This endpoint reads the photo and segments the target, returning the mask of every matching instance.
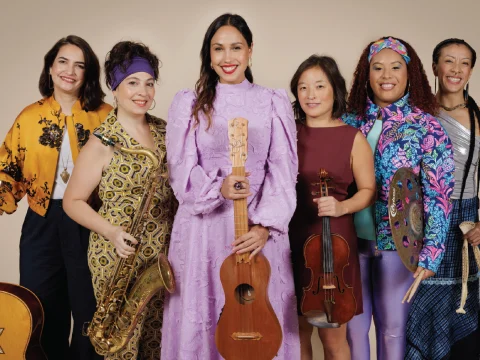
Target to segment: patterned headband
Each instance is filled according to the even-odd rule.
[[[373,56],[380,52],[382,50],[387,48],[393,50],[402,56],[407,64],[410,62],[410,58],[407,54],[407,50],[404,44],[398,40],[390,37],[386,39],[381,39],[372,44],[369,51],[368,61],[370,62]]]

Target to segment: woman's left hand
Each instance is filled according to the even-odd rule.
[[[252,252],[249,258],[251,260],[256,254],[262,250],[266,243],[268,239],[269,235],[269,230],[261,225],[255,225],[251,227],[249,232],[241,236],[232,243],[233,246],[232,253],[240,254],[251,251]]]
[[[318,209],[318,216],[321,217],[326,216],[335,217],[339,217],[344,215],[347,213],[347,209],[343,206],[341,202],[340,202],[331,196],[325,196],[327,197],[316,198],[312,200],[317,203]]]
[[[475,225],[475,227],[466,234],[465,233],[464,237],[468,242],[470,244],[473,246],[477,246],[480,245],[480,224],[478,221]]]
[[[436,274],[432,271],[419,266],[416,270],[413,276],[415,278],[417,278],[422,270],[425,270],[425,272],[423,275],[423,279],[421,280],[424,280],[435,275]]]

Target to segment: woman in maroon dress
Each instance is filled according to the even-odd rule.
[[[291,81],[291,90],[297,100],[293,104],[297,122],[299,169],[297,188],[297,208],[291,222],[289,231],[297,299],[299,306],[299,319],[302,359],[312,359],[312,350],[310,341],[312,327],[301,313],[300,308],[303,290],[310,283],[311,271],[305,268],[305,260],[303,254],[304,245],[309,236],[322,233],[322,217],[330,216],[331,232],[341,235],[347,242],[350,248],[349,265],[344,269],[343,276],[346,284],[352,286],[356,302],[356,314],[362,313],[362,298],[356,236],[352,214],[370,205],[374,201],[375,185],[374,167],[372,151],[365,137],[356,129],[343,123],[340,118],[346,109],[346,92],[345,81],[340,73],[335,61],[329,57],[313,55],[300,65]],[[318,332],[324,348],[324,359],[350,359],[350,352],[346,337],[346,326],[342,325],[338,328],[318,328]],[[318,190],[311,183],[318,183],[319,168],[326,169],[336,188],[329,192],[330,196],[319,198],[311,193]],[[347,199],[347,189],[354,181],[358,190],[353,197]]]

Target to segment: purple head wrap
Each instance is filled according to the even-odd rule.
[[[393,50],[403,57],[403,58],[407,64],[410,62],[410,58],[407,53],[407,49],[406,49],[405,45],[398,40],[391,37],[385,39],[381,39],[372,44],[369,51],[368,60],[370,62],[373,56],[380,52],[382,50],[387,48]]]
[[[112,79],[110,84],[111,90],[116,90],[116,89],[124,79],[132,74],[139,72],[144,72],[150,74],[155,79],[154,71],[152,67],[148,61],[144,58],[140,57],[134,57],[131,62],[129,66],[127,66],[124,73],[123,70],[119,65],[114,68],[112,72]]]

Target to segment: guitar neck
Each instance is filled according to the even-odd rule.
[[[247,199],[243,198],[244,199],[234,199],[234,217],[235,235],[235,239],[245,234],[249,231],[248,224]],[[245,166],[239,167],[232,167],[232,174],[236,176],[245,176]],[[249,252],[241,255],[245,255],[240,257],[246,258],[250,255],[250,251]]]

